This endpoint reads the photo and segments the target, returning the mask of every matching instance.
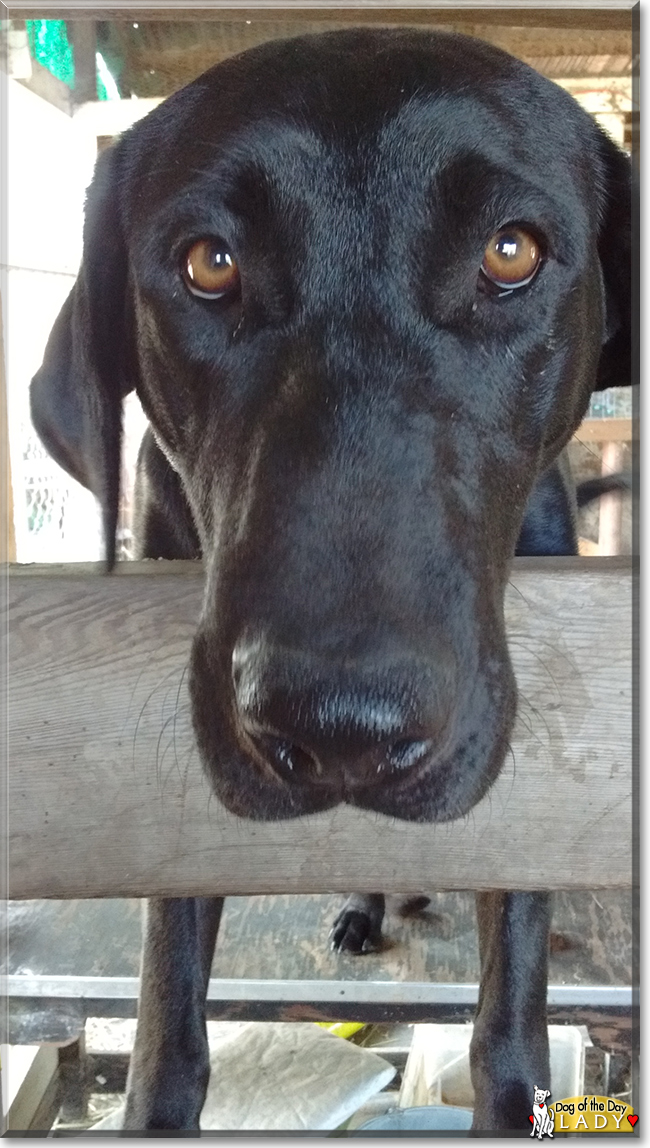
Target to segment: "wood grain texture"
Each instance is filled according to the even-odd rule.
[[[9,580],[9,822],[10,896],[15,898],[338,892],[350,889],[414,893],[424,889],[617,887],[631,884],[632,692],[632,578],[629,558],[593,559],[519,559],[514,562],[506,607],[512,654],[521,694],[513,751],[491,793],[463,820],[442,825],[414,825],[343,807],[296,821],[272,823],[245,822],[222,810],[204,779],[190,729],[184,670],[203,595],[200,563],[127,563],[109,578],[92,567],[13,567]]]
[[[575,0],[569,5],[563,0],[548,0],[544,5],[537,2],[525,4],[504,0],[497,6],[489,0],[477,3],[449,0],[432,4],[425,0],[406,0],[389,4],[376,0],[367,0],[363,6],[348,5],[347,0],[331,0],[327,5],[315,0],[292,0],[281,6],[274,0],[260,0],[256,3],[227,6],[211,0],[181,6],[167,0],[151,0],[147,7],[132,6],[130,0],[120,0],[116,3],[103,3],[97,0],[72,0],[68,3],[57,0],[43,0],[36,6],[29,0],[8,0],[6,6],[9,16],[16,18],[82,19],[91,17],[96,20],[125,19],[139,22],[149,20],[275,20],[308,15],[310,19],[345,18],[350,24],[415,22],[438,23],[500,24],[521,27],[529,26],[618,30],[630,28],[632,19],[633,0]]]

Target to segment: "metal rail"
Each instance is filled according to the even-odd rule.
[[[312,1004],[324,1006],[379,1004],[388,1005],[404,1005],[475,1006],[478,1000],[478,983],[445,983],[374,981],[223,979],[212,978],[209,983],[208,1002],[251,1002],[283,1004]],[[32,1001],[41,1007],[66,1000],[106,1007],[114,1004],[122,1006],[137,1001],[139,980],[135,977],[99,977],[55,976],[14,974],[6,977],[6,990],[9,1000]],[[550,985],[548,991],[548,1005],[552,1007],[631,1008],[634,999],[631,986],[573,985]],[[93,1015],[112,1015],[108,1012]]]
[[[478,1001],[478,984],[379,981],[211,979],[207,999],[207,1016],[209,1020],[362,1021],[368,1023],[469,1022]],[[132,977],[85,977],[12,974],[3,979],[8,1007],[9,1043],[25,1044],[46,1041],[64,1043],[79,1035],[88,1017],[134,1018],[137,1013],[138,978]],[[637,995],[630,986],[551,985],[548,992],[548,1016],[552,1021],[629,1027]]]

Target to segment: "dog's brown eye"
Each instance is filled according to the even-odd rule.
[[[527,285],[535,276],[541,261],[541,252],[539,244],[531,234],[519,226],[509,226],[496,233],[490,241],[485,251],[481,271],[488,281],[497,287],[507,291]]]
[[[195,295],[203,298],[218,299],[230,294],[239,288],[239,273],[237,265],[225,244],[219,239],[207,238],[195,242],[186,255],[183,270],[184,279],[190,291]]]

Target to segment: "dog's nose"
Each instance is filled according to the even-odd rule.
[[[346,790],[374,785],[409,774],[434,756],[443,742],[451,711],[450,691],[432,687],[431,668],[402,662],[335,670],[334,664],[259,643],[237,645],[233,655],[233,676],[240,737],[286,782],[297,785],[322,785]]]

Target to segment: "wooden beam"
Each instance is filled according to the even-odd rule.
[[[638,439],[639,435],[638,421],[625,417],[613,417],[611,418],[597,418],[585,419],[579,427],[574,436],[577,440],[584,443],[601,442],[630,442]]]
[[[218,38],[207,38],[205,22],[199,26],[204,30],[192,44],[158,46],[145,41],[135,47],[123,36],[123,52],[127,59],[131,84],[138,85],[137,75],[151,69],[175,84],[188,82],[211,66],[239,52],[274,38],[311,31],[320,26],[305,20],[294,26],[286,23],[253,22],[250,28],[238,23],[222,24],[215,22],[210,26],[222,32]],[[575,51],[570,53],[570,46],[565,43],[563,51],[541,50],[545,47],[558,49],[561,38],[567,39],[568,31],[557,31],[554,45],[549,42],[547,31],[545,45],[538,44],[522,30],[472,26],[471,34],[517,56],[542,73],[563,80],[588,77],[593,86],[594,76],[601,84],[601,75],[620,74],[624,76],[632,70],[631,39],[629,32],[618,34],[620,53],[615,51],[616,45],[612,45],[607,54],[589,54],[589,44],[580,42],[583,34],[579,33]],[[343,23],[333,18],[326,27],[330,29],[341,28]],[[613,33],[601,33],[602,39],[612,38]],[[604,93],[603,104],[609,99],[609,92]]]
[[[338,0],[328,5],[299,2],[277,6],[273,0],[242,6],[222,6],[209,0],[204,3],[175,7],[166,0],[155,0],[146,7],[132,7],[129,3],[113,4],[83,0],[66,4],[56,0],[43,0],[38,7],[29,0],[8,0],[6,7],[8,17],[63,19],[72,20],[91,15],[96,20],[160,21],[211,20],[255,21],[300,20],[342,20],[350,24],[378,23],[469,24],[497,24],[514,27],[577,28],[599,30],[628,30],[632,25],[634,3],[630,0],[617,1],[575,0],[571,5],[559,0],[542,5],[505,2],[496,7],[488,0],[481,4],[452,0],[431,5],[426,0],[386,6],[379,1],[363,6],[349,6],[346,0]]]
[[[15,898],[333,892],[351,889],[415,892],[431,888],[596,888],[631,884],[632,780],[632,584],[630,559],[515,559],[506,605],[510,642],[521,695],[518,724],[501,778],[482,802],[462,821],[435,826],[406,823],[342,806],[323,815],[276,823],[246,822],[224,811],[211,795],[199,763],[189,723],[184,670],[201,605],[203,582],[201,563],[126,563],[108,578],[92,567],[12,567],[9,579],[8,778],[9,895]]]
[[[86,20],[73,19],[67,24],[73,48],[75,81],[72,96],[75,105],[80,105],[88,101],[98,100],[97,89],[96,43],[96,29],[94,20]]]

